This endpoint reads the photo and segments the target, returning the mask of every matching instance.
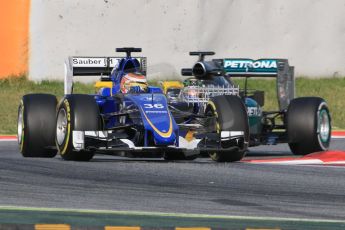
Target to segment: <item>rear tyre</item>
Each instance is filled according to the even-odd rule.
[[[294,155],[305,155],[314,152],[327,150],[329,146],[331,138],[331,118],[327,104],[322,98],[316,97],[303,97],[292,100],[288,108],[287,115],[287,131],[290,149]]]
[[[95,100],[92,96],[88,95],[76,94],[72,94],[66,96],[62,101],[59,106],[56,121],[56,145],[62,158],[65,160],[82,161],[88,161],[92,159],[94,155],[94,152],[85,150],[77,151],[73,148],[72,135],[74,130],[77,131],[94,131],[101,130],[101,122],[99,109],[97,104]]]
[[[239,131],[244,133],[243,137],[236,140],[224,141],[220,144],[222,148],[229,148],[229,151],[223,151],[209,152],[211,159],[218,162],[232,162],[241,160],[244,156],[246,151],[247,151],[249,138],[249,128],[247,111],[245,106],[243,102],[239,97],[235,96],[228,95],[224,95],[211,98],[207,106],[205,111],[206,115],[211,115],[215,117],[215,124],[210,124],[211,126],[215,126],[216,132],[220,134],[222,130],[223,131]]]
[[[18,142],[20,151],[24,157],[46,157],[48,158],[56,156],[57,152],[55,148],[55,121],[57,101],[56,97],[54,95],[46,94],[29,94],[23,96],[18,108],[17,131]]]

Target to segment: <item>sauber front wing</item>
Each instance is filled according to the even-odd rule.
[[[205,134],[203,138],[199,139],[196,138],[188,141],[186,138],[179,136],[178,144],[177,142],[176,145],[162,146],[137,146],[130,140],[123,137],[118,137],[117,134],[110,131],[73,131],[72,137],[74,149],[78,151],[83,150],[93,150],[104,153],[118,155],[116,152],[123,151],[128,151],[153,152],[176,151],[183,151],[187,156],[199,154],[200,151],[227,151],[238,147],[224,148],[221,147],[221,142],[226,141],[240,139],[244,137],[244,131],[222,131],[220,134],[214,133]]]

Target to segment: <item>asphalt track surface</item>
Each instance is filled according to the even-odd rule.
[[[136,211],[167,213],[184,213],[259,217],[300,218],[310,219],[345,220],[345,167],[317,166],[271,165],[240,163],[216,163],[206,158],[202,158],[192,161],[167,162],[160,159],[132,159],[109,156],[97,156],[90,162],[71,162],[62,160],[59,156],[52,159],[34,158],[23,158],[18,151],[17,142],[1,141],[0,146],[0,206],[15,206],[99,210]],[[291,156],[287,145],[253,147],[246,158],[269,157],[282,157]],[[341,139],[335,139],[332,144],[331,149],[345,150],[345,141]]]

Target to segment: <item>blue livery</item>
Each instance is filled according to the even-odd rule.
[[[114,155],[121,155],[139,157],[145,157],[162,156],[166,159],[193,159],[202,152],[239,152],[234,158],[217,159],[217,161],[235,161],[244,155],[247,145],[243,138],[244,134],[243,130],[218,129],[215,108],[207,104],[212,93],[223,91],[228,91],[232,94],[239,93],[232,88],[222,86],[218,89],[213,87],[210,92],[202,91],[206,88],[191,86],[190,90],[177,95],[177,100],[175,104],[163,93],[161,88],[148,85],[146,78],[146,57],[132,57],[131,52],[141,52],[141,48],[117,48],[117,52],[126,52],[126,57],[70,57],[66,63],[65,94],[66,105],[61,104],[58,113],[57,132],[60,140],[57,145],[63,158],[67,160],[69,153],[74,160],[76,151],[79,155],[84,151],[88,152],[92,151]],[[70,110],[67,105],[77,103],[84,105],[84,101],[73,102],[79,98],[73,94],[73,76],[94,76],[101,76],[100,81],[96,82],[97,95],[84,95],[95,101],[84,107],[98,107],[93,112],[95,119],[101,118],[100,121],[92,121],[94,129],[87,125],[83,128],[71,128],[71,145],[65,144],[63,136],[66,132],[60,131],[65,129],[64,114]]]

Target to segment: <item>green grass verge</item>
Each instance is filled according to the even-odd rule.
[[[15,134],[16,132],[17,107],[21,97],[25,94],[32,93],[50,93],[55,95],[59,98],[62,98],[63,94],[63,82],[57,81],[44,81],[37,83],[27,80],[24,75],[19,77],[0,80],[0,134]],[[333,129],[345,129],[345,110],[343,109],[345,106],[345,78],[310,79],[301,77],[296,79],[296,88],[297,96],[318,96],[324,98],[327,102],[331,111],[332,119]],[[248,88],[265,90],[265,105],[264,110],[277,110],[276,87],[276,80],[252,79],[248,80]],[[94,91],[93,84],[86,84],[76,83],[73,90],[77,93],[93,93]]]

